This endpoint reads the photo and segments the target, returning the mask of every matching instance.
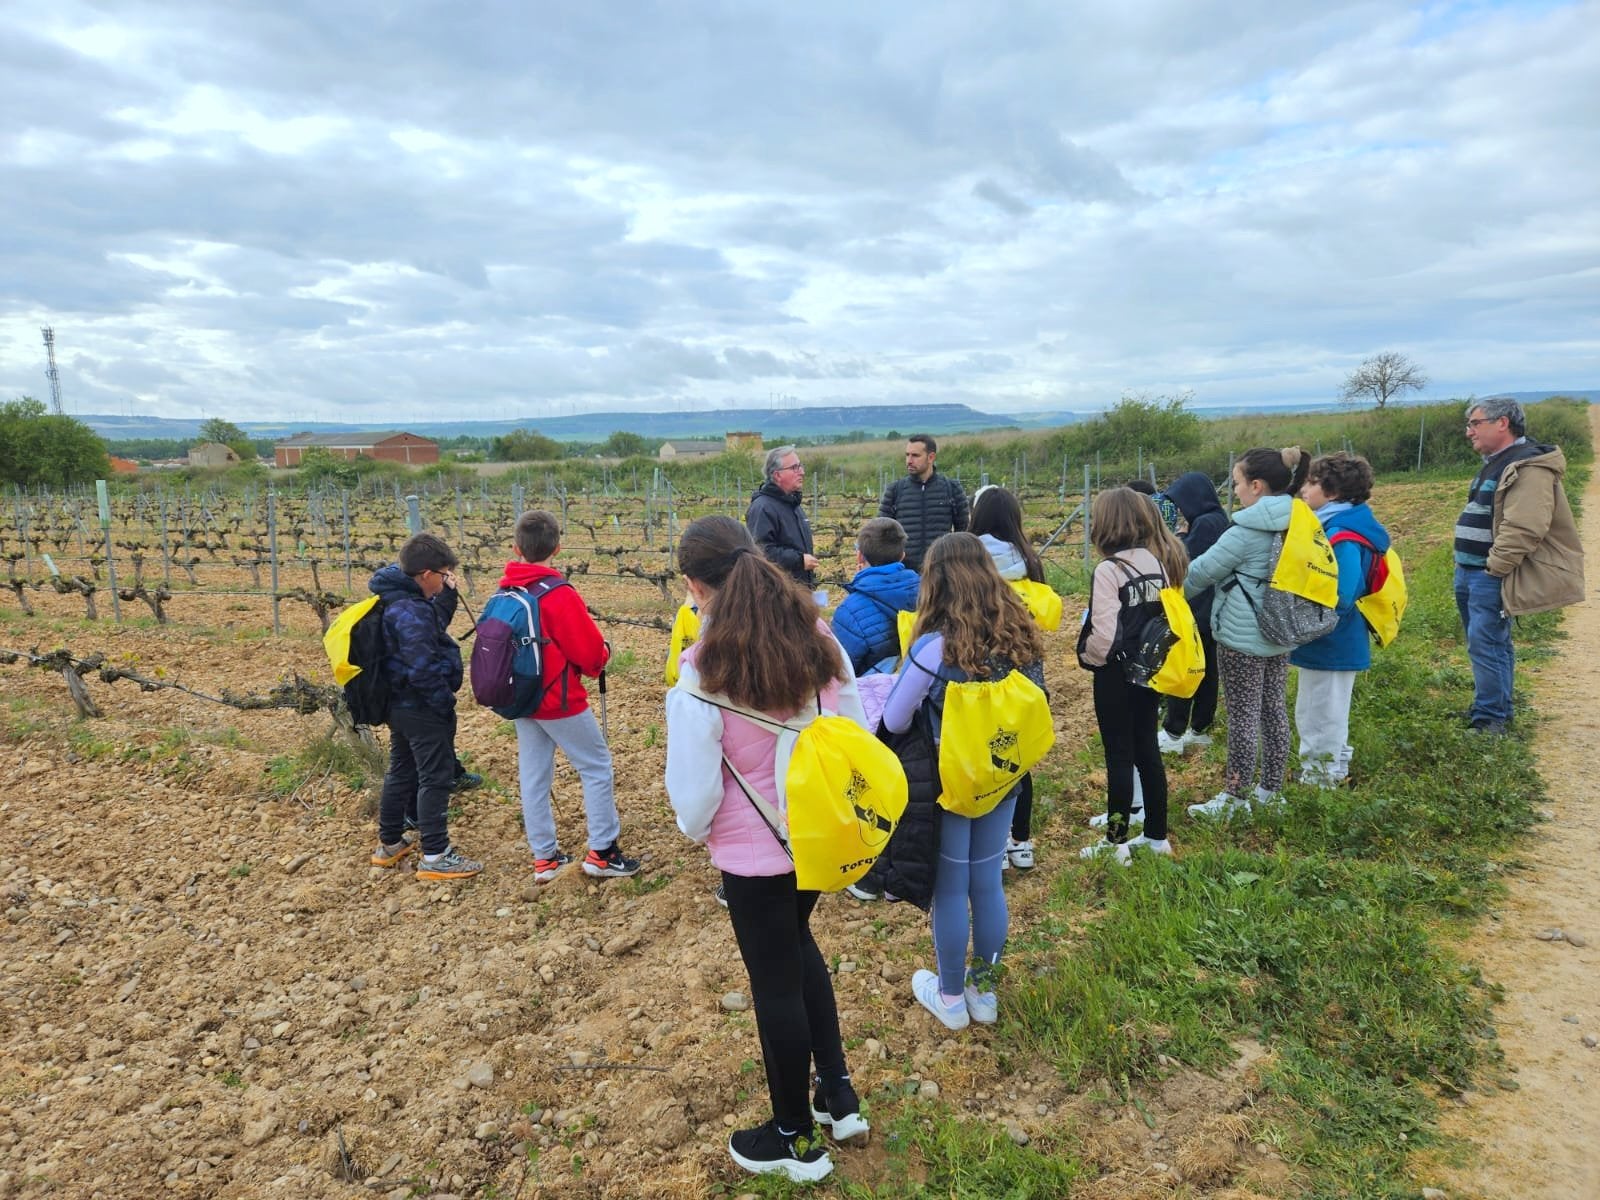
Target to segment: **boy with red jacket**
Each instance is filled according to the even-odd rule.
[[[520,790],[526,834],[534,857],[535,880],[548,883],[572,858],[559,849],[551,798],[555,750],[559,746],[580,776],[587,821],[589,850],[581,865],[586,874],[598,877],[629,877],[639,871],[640,861],[623,856],[617,843],[621,825],[614,799],[612,760],[607,743],[590,707],[582,676],[599,676],[611,653],[578,593],[549,563],[560,549],[560,526],[554,514],[535,509],[520,516],[515,531],[515,558],[507,564],[500,586],[530,589],[548,580],[557,580],[538,600],[541,631],[546,640],[542,650],[542,699],[536,710],[513,721],[518,738]]]

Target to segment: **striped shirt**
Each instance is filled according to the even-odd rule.
[[[1484,568],[1493,542],[1492,522],[1494,493],[1506,468],[1514,462],[1537,454],[1546,448],[1531,443],[1524,437],[1519,437],[1511,444],[1488,458],[1469,486],[1467,502],[1455,526],[1454,539],[1454,560],[1457,565],[1472,568]]]

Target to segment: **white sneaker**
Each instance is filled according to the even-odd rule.
[[[1143,807],[1133,808],[1128,822],[1130,830],[1137,825],[1142,825],[1145,819]],[[1102,829],[1107,826],[1109,818],[1107,813],[1100,813],[1091,817],[1089,822],[1090,828]]]
[[[1227,792],[1221,792],[1208,801],[1187,806],[1189,816],[1206,818],[1226,816],[1235,811],[1248,810],[1249,806],[1248,802]]]
[[[967,1005],[963,1003],[955,1007],[947,1006],[941,996],[937,973],[923,969],[915,972],[912,979],[912,992],[917,1001],[947,1028],[953,1031],[963,1029],[969,1024],[970,1018]]]
[[[1169,839],[1153,840],[1141,834],[1130,838],[1127,844],[1131,849],[1142,847],[1156,854],[1171,857],[1173,852]]]
[[[1186,734],[1175,737],[1167,733],[1164,729],[1159,729],[1158,734],[1158,747],[1161,752],[1167,754],[1181,754],[1188,743]]]
[[[1081,859],[1088,860],[1108,856],[1121,865],[1128,865],[1131,861],[1131,852],[1127,843],[1115,843],[1104,840],[1082,848],[1079,853]]]
[[[1213,743],[1213,738],[1208,734],[1189,731],[1184,734],[1183,740],[1186,746],[1207,747]]]
[[[867,902],[876,901],[883,898],[882,893],[873,891],[859,884],[846,885],[845,891],[853,897],[860,901]]]
[[[1035,866],[1034,851],[1034,846],[1031,840],[1018,842],[1008,838],[1005,857],[1010,865],[1023,870],[1031,869]]]
[[[969,983],[964,989],[967,1012],[972,1021],[984,1024],[996,1024],[998,1013],[997,996],[993,991],[981,992]]]
[[[1284,804],[1284,798],[1281,792],[1271,791],[1258,785],[1255,790],[1252,806],[1266,808],[1280,807]]]

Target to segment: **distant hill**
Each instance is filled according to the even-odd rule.
[[[878,437],[892,431],[902,434],[920,431],[939,435],[999,428],[1019,424],[1015,418],[981,412],[963,404],[898,406],[881,405],[660,412],[600,412],[582,415],[536,418],[526,416],[499,420],[339,422],[288,423],[259,421],[237,422],[247,433],[260,438],[288,436],[298,432],[324,433],[395,428],[430,437],[494,437],[519,429],[533,429],[546,436],[565,441],[602,441],[613,431],[626,430],[646,437],[682,439],[720,436],[731,430],[759,431],[763,436],[826,436],[859,431]],[[189,438],[197,436],[201,420],[95,414],[78,418],[106,439],[159,438]],[[1047,423],[1058,424],[1081,417],[1057,415]]]

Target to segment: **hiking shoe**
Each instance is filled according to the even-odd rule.
[[[735,1163],[747,1171],[758,1174],[781,1174],[796,1183],[817,1182],[827,1177],[833,1170],[832,1161],[816,1136],[814,1127],[791,1134],[781,1132],[775,1119],[757,1127],[732,1133],[728,1144],[729,1152]]]
[[[846,885],[845,891],[859,901],[868,902],[879,900],[883,898],[883,893],[872,889],[859,883]]]
[[[914,997],[947,1028],[954,1031],[965,1028],[969,1023],[970,1017],[964,1000],[953,1007],[947,1005],[941,996],[938,975],[934,972],[923,969],[915,972],[912,979],[912,989]]]
[[[1034,846],[1031,840],[1017,841],[1008,838],[1006,850],[1006,856],[1012,866],[1024,870],[1032,869],[1035,865]]]
[[[407,819],[404,824],[401,840],[409,846],[414,848],[420,845],[420,831],[415,821]]]
[[[633,876],[640,870],[640,860],[625,857],[615,842],[603,852],[591,849],[583,860],[582,867],[585,873],[591,876],[604,878]]]
[[[817,1077],[812,1106],[813,1119],[828,1131],[834,1140],[843,1141],[867,1137],[870,1126],[860,1112],[859,1100],[848,1077],[834,1082],[830,1088],[826,1088],[821,1078]]]
[[[1248,802],[1227,792],[1221,792],[1208,801],[1187,806],[1187,811],[1190,816],[1203,818],[1224,817],[1234,812],[1248,809]]]
[[[540,859],[536,857],[534,861],[534,882],[545,883],[554,879],[565,866],[573,861],[572,856],[557,849],[552,857]]]
[[[374,867],[389,869],[397,867],[411,853],[413,846],[403,839],[395,844],[380,843],[372,853],[369,864]]]
[[[1130,830],[1136,825],[1142,825],[1146,819],[1143,807],[1136,807],[1130,812],[1129,825]],[[1100,813],[1090,818],[1089,825],[1093,828],[1102,829],[1107,826],[1110,816],[1106,813]]]
[[[726,909],[729,906],[725,891],[725,886],[720,882],[715,890],[714,897],[717,903]]]
[[[482,774],[468,771],[455,776],[451,790],[452,794],[457,794],[473,790],[481,786],[485,780]]]
[[[1116,843],[1104,840],[1084,847],[1079,852],[1081,859],[1089,860],[1107,856],[1122,865],[1127,865],[1131,860],[1131,854],[1128,843]]]
[[[1161,728],[1158,732],[1158,747],[1161,753],[1170,754],[1182,754],[1188,743],[1186,733],[1174,737]]]
[[[1476,719],[1470,723],[1469,732],[1494,736],[1506,736],[1508,732],[1507,723],[1488,719]]]
[[[431,863],[425,856],[416,868],[416,877],[421,880],[449,880],[470,878],[482,871],[483,863],[468,859],[452,846]]]
[[[1142,847],[1149,850],[1154,854],[1171,857],[1173,852],[1169,839],[1149,839],[1142,834],[1130,838],[1127,844],[1130,850]]]

